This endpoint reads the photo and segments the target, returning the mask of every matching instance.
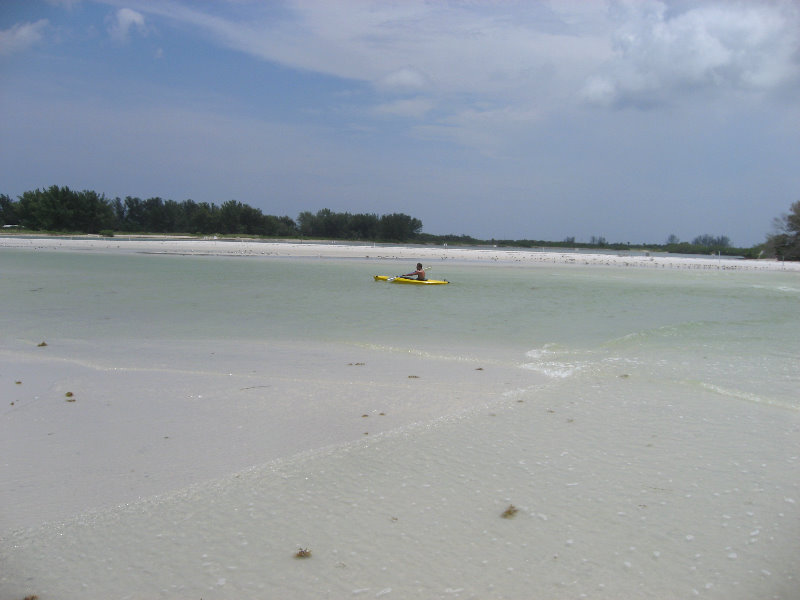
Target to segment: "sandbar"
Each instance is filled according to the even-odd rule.
[[[21,236],[0,236],[0,248],[9,248],[90,252],[134,252],[228,256],[258,256],[323,258],[440,261],[479,263],[499,263],[518,266],[550,264],[652,268],[662,268],[746,270],[783,270],[800,271],[800,261],[780,261],[772,259],[749,260],[724,257],[691,257],[661,253],[623,252],[594,253],[586,251],[563,251],[544,248],[536,249],[514,249],[499,247],[464,248],[460,247],[380,244],[357,244],[344,242],[276,241],[263,241],[246,238],[194,238],[124,237],[104,238],[93,236],[62,237],[58,236],[33,237]]]

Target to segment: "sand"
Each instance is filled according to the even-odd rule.
[[[52,341],[46,349],[17,344],[1,346],[3,396],[17,402],[1,407],[0,441],[5,485],[0,490],[0,532],[65,520],[84,512],[105,509],[219,477],[259,464],[380,434],[417,423],[426,423],[461,410],[460,397],[478,395],[492,401],[495,377],[510,382],[537,379],[518,369],[493,369],[493,378],[482,377],[475,364],[429,364],[410,354],[393,354],[362,348],[268,342],[165,343],[141,345],[96,340],[90,345]],[[265,395],[274,401],[264,404]]]
[[[443,246],[428,247],[395,245],[354,245],[336,242],[325,243],[309,242],[267,242],[244,239],[165,239],[161,238],[141,239],[84,237],[66,238],[62,237],[36,238],[10,236],[0,238],[0,247],[92,252],[141,252],[171,254],[280,256],[293,257],[398,259],[415,261],[492,262],[522,266],[548,264],[596,265],[634,267],[699,269],[776,270],[800,271],[800,262],[787,262],[772,260],[747,260],[718,257],[699,258],[655,253],[640,256],[633,253],[599,254],[571,252],[515,250],[499,248],[466,249]]]
[[[588,390],[577,389],[573,405],[553,407],[528,404],[495,392],[496,386],[546,389],[546,378],[517,369],[483,371],[475,363],[427,366],[424,361],[360,349],[345,357],[340,349],[275,343],[269,364],[257,359],[265,346],[242,344],[213,348],[166,343],[146,350],[99,341],[93,348],[2,345],[4,396],[24,388],[24,398],[65,397],[56,405],[39,400],[0,410],[3,485],[0,491],[0,596],[13,600],[33,593],[42,598],[340,598],[344,597],[425,598],[710,598],[797,598],[798,464],[796,411],[767,411],[745,402],[732,406],[712,396],[699,408],[681,401],[682,390],[674,389],[630,407],[622,379],[605,385],[620,386],[619,402],[598,406]],[[566,264],[650,268],[800,270],[800,263],[502,250],[205,240],[145,240],[0,237],[0,247],[83,252],[132,252],[473,262],[518,265]],[[266,407],[251,400],[266,389],[286,403]],[[464,413],[457,398],[466,394],[486,400]],[[313,550],[307,561],[292,557],[300,546]],[[520,511],[511,519],[499,518],[510,503]],[[310,396],[326,398],[312,407],[298,400]],[[112,367],[124,351],[126,369]],[[529,422],[541,423],[541,431],[521,427]],[[80,389],[72,404],[65,395]],[[422,388],[417,381],[442,382]]]

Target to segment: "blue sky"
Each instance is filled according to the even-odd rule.
[[[405,213],[422,220],[425,232],[502,239],[589,240],[593,235],[620,242],[663,242],[672,233],[685,242],[700,234],[725,235],[741,247],[761,243],[774,220],[800,198],[800,5],[793,0],[707,1],[587,0],[515,1],[225,0],[94,1],[86,0],[6,0],[0,4],[0,192],[11,196],[55,184],[117,196],[156,197],[222,203],[233,198],[279,216],[328,208],[338,212]]]

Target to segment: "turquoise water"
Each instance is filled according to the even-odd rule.
[[[389,261],[33,252],[4,250],[0,256],[4,335],[33,341],[60,338],[72,340],[273,340],[318,341],[362,345],[448,357],[464,356],[515,364],[544,373],[555,380],[603,374],[629,376],[636,372],[638,385],[658,385],[659,381],[693,382],[730,397],[798,408],[800,343],[800,282],[796,273],[668,270],[598,267],[550,266],[533,268],[435,263],[430,274],[452,281],[448,286],[405,286],[373,281],[372,274],[396,274],[408,265]]]

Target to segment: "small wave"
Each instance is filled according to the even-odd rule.
[[[566,378],[570,377],[583,369],[583,365],[565,363],[551,362],[546,362],[542,363],[526,363],[522,365],[522,368],[538,372],[552,378]]]
[[[535,348],[530,350],[525,353],[526,356],[533,359],[537,359],[541,358],[545,356],[557,354],[558,350],[553,350],[557,346],[554,344],[546,344],[540,348]]]
[[[762,404],[772,406],[788,409],[796,411],[800,411],[800,406],[792,404],[787,401],[764,397],[756,394],[740,390],[731,390],[718,385],[701,382],[700,387],[712,392],[725,396],[758,404]]]
[[[791,286],[781,285],[777,286],[757,285],[753,285],[752,288],[755,289],[771,291],[777,291],[785,293],[794,294],[800,293],[800,289]]]
[[[564,379],[570,377],[583,370],[588,364],[582,361],[572,361],[562,360],[572,352],[559,350],[554,344],[546,344],[545,346],[526,351],[526,357],[534,360],[532,362],[528,362],[521,365],[523,369],[535,371],[554,379]]]
[[[675,325],[664,325],[653,328],[636,331],[608,340],[603,346],[608,347],[627,346],[632,342],[637,344],[646,341],[678,337],[689,331],[708,324],[705,322],[686,322]]]
[[[464,362],[480,364],[502,364],[501,360],[479,358],[478,357],[460,354],[451,354],[441,351],[424,350],[424,349],[369,343],[362,343],[354,342],[350,345],[384,353],[390,353],[410,356],[418,358],[445,361]]]

